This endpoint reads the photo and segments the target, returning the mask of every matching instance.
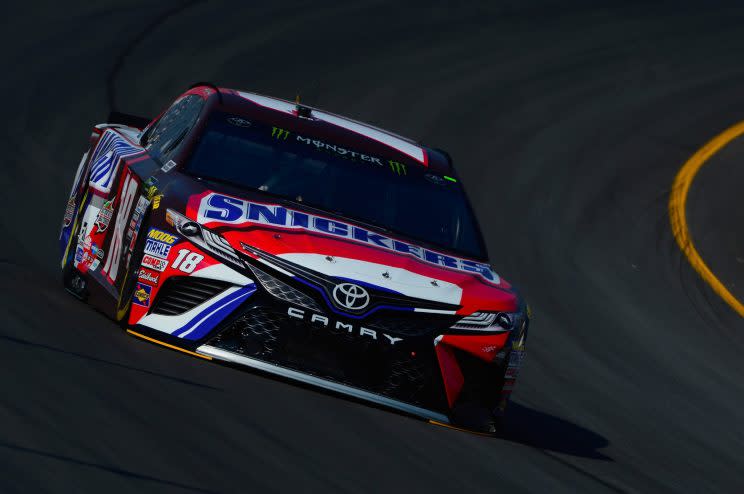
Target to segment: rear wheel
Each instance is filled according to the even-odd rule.
[[[62,279],[65,289],[71,294],[80,300],[84,301],[88,298],[87,281],[83,275],[74,267],[74,258],[77,246],[77,236],[79,235],[80,223],[82,220],[82,215],[78,215],[73,225],[70,235],[69,247],[67,249],[65,262],[62,271]]]

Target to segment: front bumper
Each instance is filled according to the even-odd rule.
[[[210,345],[202,345],[197,349],[197,353],[208,356],[218,360],[246,366],[296,381],[308,384],[391,408],[426,419],[448,424],[450,420],[447,415],[430,410],[351,386],[327,379],[322,378],[288,368],[273,364]]]
[[[278,286],[263,279],[250,290],[236,286],[226,289],[217,282],[211,282],[213,291],[208,293],[205,281],[188,277],[170,280],[155,298],[145,326],[138,325],[134,328],[167,332],[169,342],[210,358],[249,367],[388,407],[429,420],[447,424],[469,422],[470,410],[478,409],[478,417],[497,418],[503,411],[516,372],[511,363],[512,335],[454,334],[449,329],[460,316],[385,309],[355,320],[333,314],[317,294],[291,279],[284,278]],[[169,311],[176,311],[172,303],[186,296],[184,281],[195,283],[206,298],[187,313],[167,315]],[[206,316],[216,313],[213,307],[224,307],[225,318],[211,327]],[[165,320],[184,325],[177,329],[165,329]],[[235,305],[226,306],[235,298]]]

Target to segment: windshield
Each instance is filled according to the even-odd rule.
[[[386,157],[369,155],[350,148],[224,113],[216,113],[211,117],[186,167],[186,172],[199,177],[228,183],[238,187],[259,190],[284,199],[375,225],[411,238],[481,259],[486,259],[479,232],[460,183],[453,178],[431,173],[421,165],[403,163]]]

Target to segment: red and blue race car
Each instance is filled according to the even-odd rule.
[[[155,120],[117,113],[92,130],[89,148],[79,164],[64,216],[60,239],[62,279],[68,291],[121,323],[130,333],[203,358],[240,364],[400,410],[428,420],[486,432],[497,432],[522,359],[529,321],[526,306],[513,287],[492,270],[476,220],[448,154],[377,128],[311,107],[258,94],[198,84],[180,96]]]

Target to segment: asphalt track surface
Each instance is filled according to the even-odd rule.
[[[404,8],[382,2],[304,3],[128,2],[100,1],[18,5],[4,10],[0,23],[3,103],[0,270],[2,321],[0,328],[0,492],[744,492],[744,323],[691,269],[672,238],[667,210],[670,188],[678,169],[705,141],[744,118],[744,8],[720,4],[560,2],[486,2],[464,8],[453,2],[427,2]],[[292,98],[299,89],[305,102],[388,128],[450,150],[478,211],[496,271],[520,285],[534,309],[527,358],[509,413],[507,437],[496,439],[458,432],[254,373],[211,364],[128,337],[107,319],[66,295],[59,282],[56,240],[71,180],[92,124],[103,120],[111,108],[152,116],[192,82],[202,80]],[[703,258],[735,295],[744,296],[741,183],[744,143],[737,141],[713,157],[693,184],[688,201],[689,228]]]

